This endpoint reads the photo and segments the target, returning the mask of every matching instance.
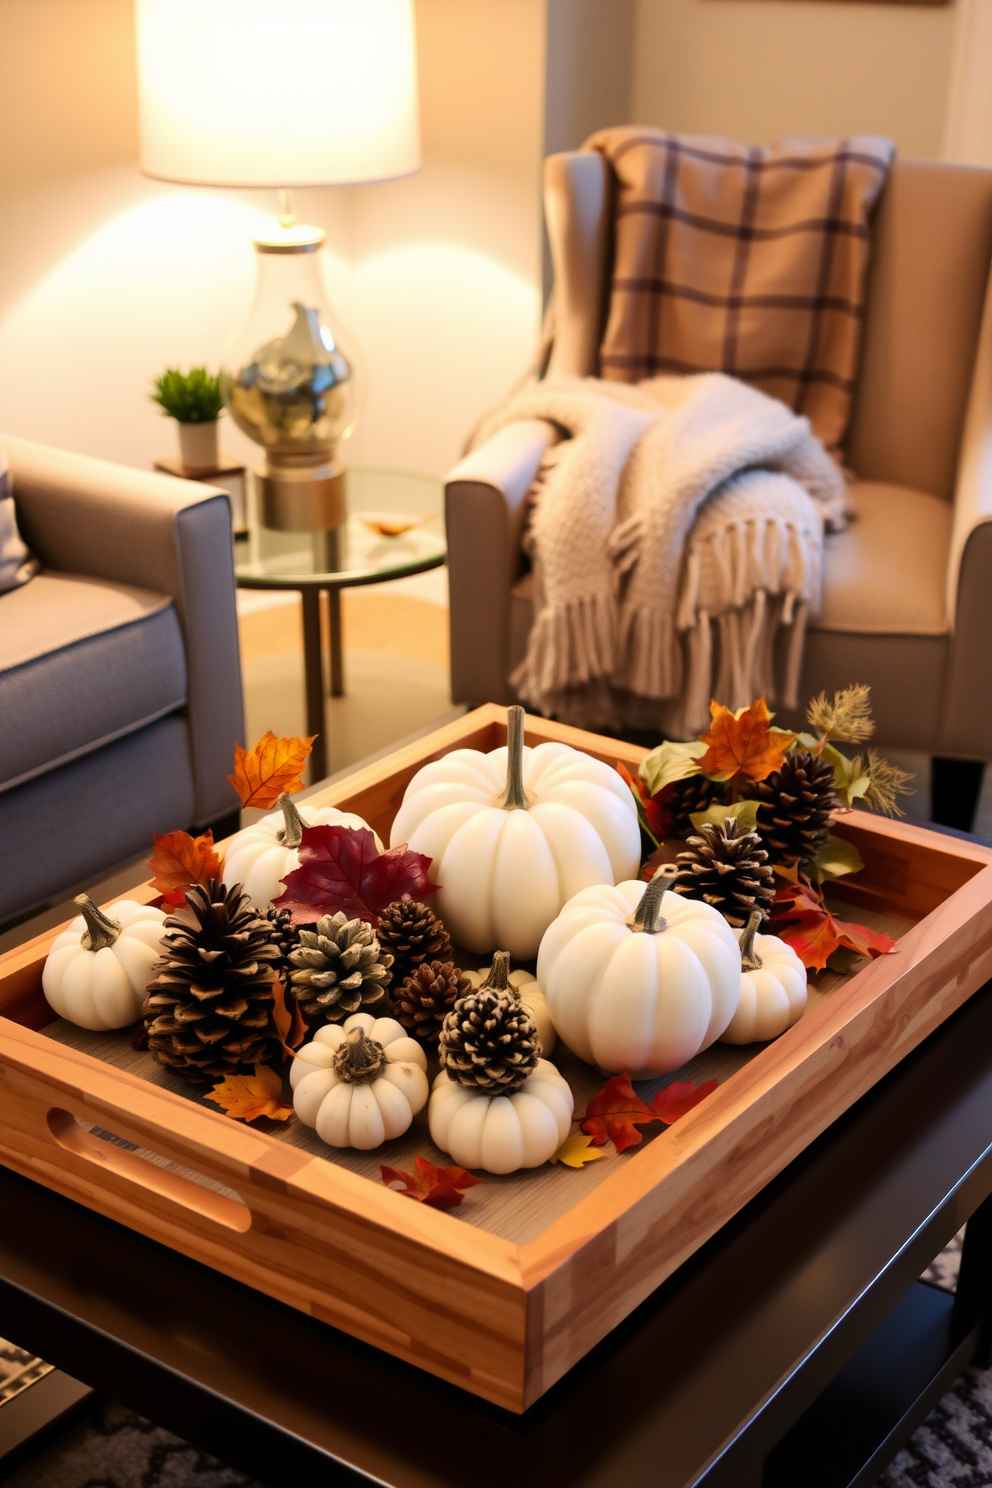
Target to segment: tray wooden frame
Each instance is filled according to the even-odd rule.
[[[858,845],[867,866],[847,896],[915,921],[894,952],[869,964],[720,1086],[705,1102],[638,1152],[614,1163],[610,1175],[529,1243],[518,1246],[446,1214],[416,1205],[388,1189],[54,1041],[38,1032],[50,1018],[39,984],[53,930],[0,958],[0,1162],[132,1228],[514,1412],[523,1412],[832,1122],[992,976],[992,851],[976,843],[859,813],[840,818],[836,831]],[[315,800],[356,810],[385,837],[409,779],[423,763],[459,747],[490,749],[505,741],[505,708],[490,704],[325,789]],[[639,764],[643,749],[529,717],[527,741],[563,740],[611,763]],[[233,1190],[230,1198],[90,1135],[95,1124]],[[146,883],[130,894],[148,903],[155,895]]]

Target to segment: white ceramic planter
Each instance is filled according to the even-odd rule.
[[[214,470],[219,464],[219,448],[218,437],[219,419],[196,423],[178,423],[180,450],[181,463],[189,470],[194,471]]]

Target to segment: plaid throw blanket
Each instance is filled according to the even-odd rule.
[[[870,135],[838,141],[793,137],[765,147],[748,147],[717,138],[671,134],[655,129],[624,127],[594,133],[583,148],[600,150],[615,176],[615,257],[607,323],[600,354],[600,375],[610,381],[636,383],[660,373],[726,372],[768,393],[810,420],[814,432],[833,453],[839,448],[848,421],[860,346],[864,284],[869,252],[868,221],[896,147],[890,141]]]

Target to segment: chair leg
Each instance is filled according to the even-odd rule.
[[[964,831],[972,830],[986,766],[983,761],[969,761],[937,757],[931,759],[931,819],[936,823]]]

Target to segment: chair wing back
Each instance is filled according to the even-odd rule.
[[[848,462],[860,477],[910,486],[952,500],[963,425],[992,257],[992,169],[898,160],[893,165],[872,224],[872,248],[860,373],[846,446]],[[612,174],[599,152],[580,151],[550,155],[545,162],[545,212],[555,279],[555,340],[549,367],[550,374],[585,376],[598,374],[598,353],[607,312],[612,253]]]

